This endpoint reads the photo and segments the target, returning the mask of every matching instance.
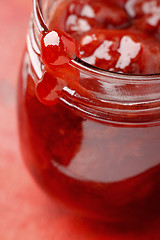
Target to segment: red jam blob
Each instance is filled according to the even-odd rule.
[[[42,78],[36,85],[36,94],[38,98],[43,104],[50,105],[56,104],[58,100],[62,93],[63,86],[70,86],[75,85],[73,81],[78,82],[80,77],[79,75],[79,71],[74,68],[69,64],[72,59],[79,55],[78,46],[74,38],[61,30],[57,30],[55,31],[50,31],[42,38],[41,43],[41,53],[42,59],[45,65]]]
[[[41,44],[41,53],[42,59],[44,63],[47,67],[52,69],[53,68],[57,66],[62,66],[63,64],[67,64],[69,63],[71,59],[73,59],[77,56],[79,56],[79,53],[77,44],[74,38],[63,31],[61,30],[57,30],[55,31],[51,31],[46,34],[42,39]]]
[[[37,83],[36,88],[36,94],[39,101],[46,105],[51,105],[56,104],[59,98],[62,94],[62,88],[65,86],[63,81],[56,78],[48,72],[44,71],[42,79]]]
[[[160,73],[160,42],[159,42],[150,36],[144,33],[140,32],[136,30],[115,30],[95,29],[83,35],[79,40],[81,56],[83,60],[93,65],[110,71],[128,73],[137,74],[141,74]]]

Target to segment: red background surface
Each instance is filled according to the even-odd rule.
[[[22,54],[25,43],[25,38],[29,17],[30,10],[32,5],[31,0],[6,0],[0,2],[0,18],[1,22],[0,27],[0,240],[17,240],[21,239],[26,240],[82,240],[144,240],[160,240],[160,220],[143,227],[138,226],[134,230],[131,225],[130,230],[125,226],[114,226],[104,223],[83,219],[70,213],[66,210],[59,207],[42,192],[34,182],[25,167],[20,153],[18,140],[16,108],[16,93],[19,67]]]

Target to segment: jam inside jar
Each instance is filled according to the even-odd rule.
[[[52,197],[76,212],[91,218],[112,222],[135,222],[150,221],[160,216],[160,85],[160,73],[142,75],[127,74],[123,72],[111,72],[92,65],[76,57],[65,64],[57,67],[49,72],[43,61],[41,51],[41,42],[44,36],[51,30],[61,28],[82,42],[82,32],[75,32],[75,25],[64,25],[66,14],[63,9],[68,9],[65,4],[77,1],[62,1],[56,11],[58,1],[40,1],[33,0],[33,14],[30,21],[29,31],[27,37],[27,45],[21,70],[18,96],[20,141],[23,155],[25,162],[38,184]],[[128,32],[137,31],[136,23],[140,18],[130,27],[132,19],[124,14],[124,5],[127,1],[110,0],[111,7],[121,8],[119,21],[109,16],[112,21],[106,25],[107,20],[101,21],[100,16],[104,14],[103,10],[97,10],[97,15],[96,26],[93,19],[80,14],[81,4],[76,7],[72,15],[79,14],[82,20],[88,21],[93,31],[106,26],[111,29],[127,28]],[[95,9],[100,9],[99,5],[95,4]],[[92,12],[88,10],[88,14],[92,15]],[[82,3],[91,1],[78,1]],[[100,0],[99,4],[104,2]]]

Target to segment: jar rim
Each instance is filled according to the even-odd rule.
[[[79,84],[82,88],[75,89],[74,86],[67,86],[63,88],[63,96],[59,99],[79,113],[101,121],[105,121],[113,123],[124,124],[138,125],[159,124],[160,120],[160,73],[156,74],[137,75],[113,72],[98,68],[85,62],[78,58],[73,59],[75,60],[71,60],[70,65],[80,73],[80,80]],[[40,45],[39,41],[44,34],[48,33],[49,29],[46,23],[45,16],[43,12],[43,8],[51,9],[51,5],[45,5],[43,0],[33,0],[33,13],[30,24],[30,31],[28,37],[28,50],[31,57],[31,61],[35,71],[41,69],[41,63]],[[39,62],[36,69],[33,63]],[[47,3],[52,4],[53,2],[49,0]],[[85,90],[87,90],[88,96]]]
[[[127,73],[115,72],[110,71],[94,66],[76,57],[72,62],[76,65],[82,69],[87,70],[94,73],[101,75],[101,76],[115,78],[121,80],[129,80],[133,82],[140,81],[155,81],[159,80],[160,82],[160,73],[148,74],[131,74]],[[42,0],[33,0],[33,11],[34,15],[39,31],[44,34],[45,32],[46,34],[49,30],[49,29],[44,19],[42,9]]]

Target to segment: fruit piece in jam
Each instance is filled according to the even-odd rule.
[[[71,34],[75,37],[94,28],[120,28],[123,26],[127,26],[130,24],[130,20],[128,15],[125,10],[121,8],[111,1],[106,1],[102,0],[98,1],[87,0],[79,1],[75,0],[72,0],[68,1],[63,1],[58,7],[54,13],[54,15],[50,23],[50,28],[52,28],[52,25],[57,28],[60,28],[67,32]]]
[[[79,40],[81,55],[82,59],[87,62],[100,68],[115,72],[129,73],[134,74],[141,74],[160,73],[160,42],[154,38],[146,34],[136,30],[114,30],[94,29],[85,34],[83,34]]]
[[[159,32],[160,34],[160,1],[158,0],[128,0],[126,3],[126,10],[130,16],[131,17],[135,20],[134,23],[135,27],[144,31],[158,34]]]

